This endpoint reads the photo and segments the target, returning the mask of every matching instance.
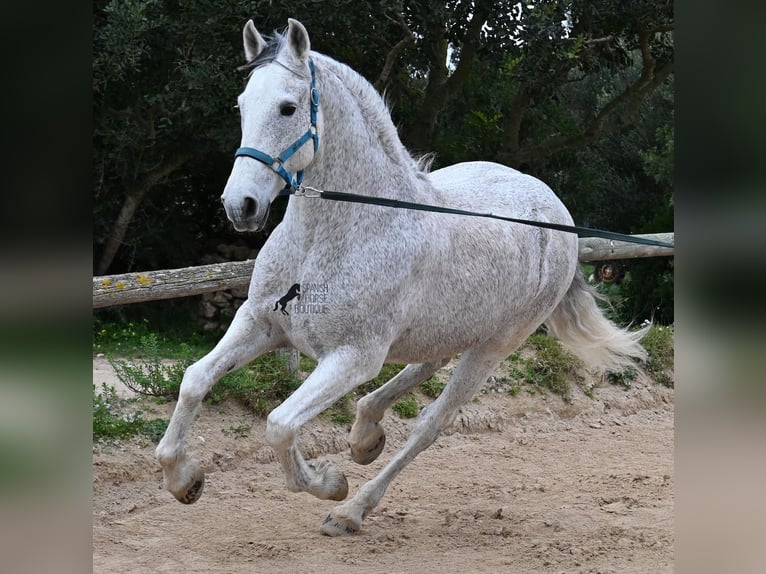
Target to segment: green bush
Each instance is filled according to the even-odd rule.
[[[125,439],[140,434],[146,436],[155,442],[159,442],[167,427],[168,421],[164,419],[145,419],[141,410],[133,413],[123,413],[125,401],[119,398],[114,387],[102,382],[100,394],[95,384],[93,384],[93,428],[92,435],[94,442],[103,439]]]
[[[355,416],[352,405],[353,401],[366,395],[376,390],[400,372],[407,365],[399,364],[384,364],[380,371],[376,377],[358,387],[353,391],[342,397],[331,406],[324,414],[333,422],[340,425],[347,425],[353,423]],[[311,358],[301,355],[300,364],[300,369],[305,372],[313,371],[317,363]]]
[[[438,398],[446,386],[446,383],[441,382],[437,377],[433,376],[421,384],[419,388],[422,393],[427,396],[433,398]]]
[[[413,418],[417,416],[419,412],[419,405],[417,399],[412,393],[409,393],[392,405],[392,409],[399,417],[404,419],[409,418]]]
[[[654,324],[642,340],[642,344],[647,351],[649,357],[646,364],[646,372],[659,383],[669,387],[673,387],[674,383],[672,375],[672,371],[674,367],[674,327]]]
[[[509,357],[508,361],[511,366],[511,373],[515,379],[535,390],[547,390],[559,395],[566,401],[571,401],[571,390],[570,379],[580,384],[583,378],[576,372],[581,363],[579,359],[570,353],[564,350],[559,341],[544,333],[538,332],[529,337],[525,345],[534,351],[528,358],[522,358],[520,353],[515,353]]]
[[[257,416],[265,416],[288,397],[303,383],[295,374],[291,373],[285,361],[275,353],[266,353],[241,369],[225,376],[212,388],[207,398],[209,402],[215,404],[227,399],[233,399],[242,403],[253,411]]]
[[[134,392],[142,395],[160,397],[167,399],[177,399],[183,375],[187,367],[194,362],[190,349],[182,344],[179,353],[180,357],[176,361],[168,363],[163,357],[164,353],[161,349],[158,336],[152,333],[140,336],[140,345],[135,352],[143,358],[130,361],[119,359],[114,359],[111,355],[107,357],[119,380]]]

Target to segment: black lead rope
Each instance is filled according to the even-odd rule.
[[[376,205],[394,208],[415,210],[487,218],[572,233],[582,238],[593,237],[659,247],[674,248],[673,244],[661,241],[597,229],[521,219],[496,215],[491,213],[482,213],[404,201],[387,198],[366,196],[334,191],[323,191],[302,185],[297,192],[289,188],[285,188],[279,195],[294,195],[312,198],[318,197],[335,201]]]

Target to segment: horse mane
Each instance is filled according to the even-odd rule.
[[[390,110],[384,98],[367,79],[347,65],[331,58],[323,54],[312,51],[312,57],[321,64],[324,69],[335,75],[346,88],[350,92],[354,95],[366,119],[374,128],[382,146],[388,156],[396,163],[402,165],[409,165],[419,175],[425,175],[429,170],[434,160],[434,154],[426,154],[416,158],[406,149],[392,120]]]

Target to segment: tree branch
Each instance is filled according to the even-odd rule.
[[[456,68],[452,75],[448,79],[444,87],[445,95],[445,102],[461,89],[462,85],[469,73],[477,52],[481,30],[489,15],[492,7],[492,2],[481,1],[476,3],[475,10],[472,19],[461,47],[460,59]]]
[[[392,69],[402,50],[410,43],[414,40],[414,35],[404,20],[401,15],[397,14],[396,20],[387,15],[385,16],[389,19],[396,22],[405,33],[404,37],[391,48],[386,57],[384,65],[378,78],[374,83],[374,86],[380,93],[388,82]]]
[[[472,19],[462,43],[459,62],[453,73],[449,77],[446,62],[449,44],[445,34],[446,23],[433,21],[428,31],[428,41],[432,48],[430,56],[428,82],[422,107],[422,113],[408,135],[408,145],[419,151],[431,151],[438,115],[444,108],[448,101],[460,91],[471,70],[478,49],[481,30],[489,15],[493,4],[488,0],[481,0],[476,2]]]
[[[525,147],[513,144],[513,138],[518,136],[521,119],[516,117],[516,132],[507,133],[509,144],[500,159],[505,163],[518,166],[522,163],[546,157],[565,150],[583,146],[608,136],[630,125],[637,119],[642,102],[674,72],[674,62],[670,61],[657,70],[657,62],[650,50],[650,41],[654,35],[654,31],[643,31],[639,36],[639,46],[643,63],[641,73],[637,79],[620,94],[614,98],[601,109],[588,127],[580,133],[554,136],[541,143]],[[513,108],[515,101],[508,113],[518,113]],[[515,125],[509,122],[507,127],[511,128]]]
[[[182,153],[174,156],[152,169],[146,172],[129,186],[126,192],[121,209],[114,223],[110,234],[104,246],[95,272],[100,275],[105,274],[111,265],[120,247],[123,243],[125,236],[139,205],[147,193],[162,180],[186,163],[191,158],[190,154]]]

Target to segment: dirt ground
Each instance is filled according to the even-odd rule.
[[[286,491],[281,470],[263,440],[264,422],[236,405],[203,406],[189,439],[208,474],[204,494],[194,506],[181,505],[161,487],[161,471],[153,456],[153,443],[140,439],[93,450],[93,572],[98,573],[350,573],[477,573],[490,572],[607,574],[672,573],[674,552],[673,452],[674,448],[674,391],[657,385],[636,383],[629,390],[604,384],[595,389],[594,400],[576,391],[572,405],[551,396],[534,395],[511,397],[490,384],[464,408],[452,428],[404,470],[356,535],[333,539],[319,534],[319,524],[336,503]],[[302,445],[308,457],[327,457],[347,474],[351,494],[385,464],[404,440],[412,423],[389,414],[384,420],[388,442],[379,460],[365,467],[355,465],[347,454],[346,431],[320,419],[303,430]],[[94,382],[116,384],[106,361],[94,359]],[[168,417],[173,406],[147,403],[143,410],[155,409],[154,416]]]

